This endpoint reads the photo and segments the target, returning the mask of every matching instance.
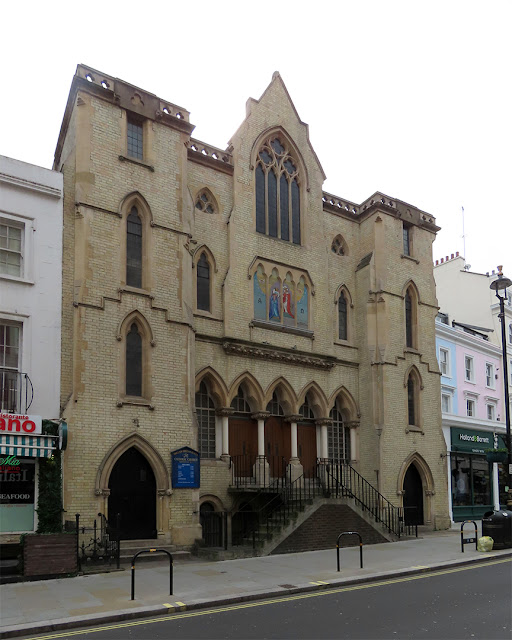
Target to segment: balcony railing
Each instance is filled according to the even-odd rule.
[[[4,413],[27,414],[33,400],[33,386],[28,374],[4,369],[0,369],[0,411]]]

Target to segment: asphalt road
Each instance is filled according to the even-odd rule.
[[[478,565],[472,565],[415,576],[294,595],[268,601],[256,601],[212,609],[175,613],[157,618],[155,622],[143,621],[112,624],[83,631],[62,631],[31,637],[100,640],[173,639],[318,639],[335,638],[351,640],[362,639],[397,639],[454,640],[458,639],[507,640],[512,639],[512,561],[508,560]]]

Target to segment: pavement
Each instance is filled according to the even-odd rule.
[[[337,572],[335,545],[329,550],[222,561],[206,561],[193,558],[173,565],[173,595],[169,594],[169,561],[137,563],[135,573],[135,600],[131,600],[131,571],[129,565],[125,570],[66,578],[0,585],[0,638],[4,638],[150,616],[154,617],[176,611],[218,606],[242,601],[273,597],[331,587],[409,575],[498,558],[512,557],[512,548],[485,553],[477,551],[474,544],[466,544],[462,554],[460,540],[460,524],[454,524],[450,530],[421,533],[422,537],[395,542],[363,546],[363,570],[359,565],[359,547],[340,548],[341,571]],[[465,537],[471,537],[475,532],[469,524],[465,526]]]

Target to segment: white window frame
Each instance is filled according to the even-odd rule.
[[[473,398],[468,398],[470,397],[466,398],[466,416],[469,417],[476,417],[476,400]],[[470,406],[472,406],[472,408],[470,411]]]
[[[495,379],[494,364],[489,362],[485,362],[486,371],[485,369],[486,383],[486,387],[489,388],[494,389],[495,387]]]
[[[473,356],[465,355],[464,357],[465,379],[466,382],[470,382],[474,383],[474,375],[475,377],[474,368],[474,358]],[[468,370],[468,363],[470,365]],[[469,370],[469,375],[468,377],[468,372]]]
[[[496,405],[493,403],[487,403],[486,406],[486,416],[487,420],[495,421],[496,419]]]
[[[439,365],[442,375],[446,377],[451,377],[450,356],[450,350],[444,347],[439,347]],[[442,355],[446,356],[443,361]],[[443,372],[443,365],[445,365],[445,369]]]
[[[452,413],[452,395],[449,393],[442,392],[441,397],[441,403],[442,413]],[[443,400],[446,399],[447,403],[447,408],[446,411],[443,407]]]
[[[33,243],[33,233],[36,227],[34,218],[22,215],[16,215],[0,210],[0,223],[4,224],[8,226],[21,228],[22,232],[21,237],[21,253],[20,276],[0,272],[0,279],[18,282],[28,284],[34,284],[33,254],[34,250]]]

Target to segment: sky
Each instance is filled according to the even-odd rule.
[[[359,203],[377,191],[409,203],[433,215],[441,229],[433,247],[433,260],[459,251],[475,271],[486,273],[503,263],[505,274],[512,278],[512,207],[508,189],[512,181],[512,0],[429,0],[319,0],[315,2],[264,0],[254,3],[227,0],[149,3],[90,0],[86,3],[56,0],[15,2],[2,2],[0,133],[0,154],[50,168],[71,82],[78,62],[134,84],[190,111],[194,138],[224,149],[244,117],[247,98],[259,98],[278,69],[302,120],[309,125],[310,139],[326,174],[325,191]]]

